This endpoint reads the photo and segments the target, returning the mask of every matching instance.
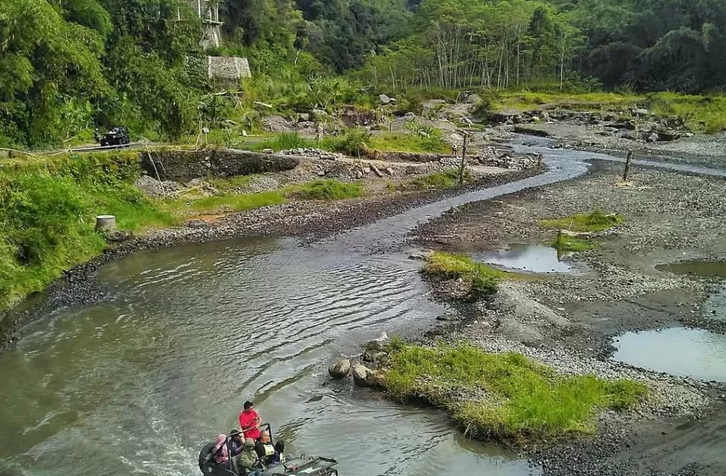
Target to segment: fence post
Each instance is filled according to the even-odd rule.
[[[631,163],[634,154],[632,150],[629,150],[627,156],[624,168],[623,176],[623,180],[625,183],[628,179],[629,174],[631,165]]]
[[[468,138],[468,134],[464,134],[461,159],[459,173],[459,185],[463,185],[464,181],[465,162],[466,156]]]

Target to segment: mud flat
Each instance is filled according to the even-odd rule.
[[[457,208],[415,230],[410,238],[421,248],[467,255],[500,268],[509,265],[526,274],[526,279],[503,280],[495,297],[474,303],[461,301],[461,283],[454,280],[431,280],[433,295],[456,308],[456,316],[431,335],[473,342],[486,351],[499,352],[516,351],[565,375],[593,374],[603,379],[628,379],[643,382],[652,389],[646,403],[622,414],[606,411],[598,419],[599,437],[550,446],[534,445],[522,449],[549,475],[719,475],[726,474],[726,384],[722,359],[726,346],[726,324],[719,318],[718,299],[724,283],[707,263],[721,260],[726,244],[726,183],[723,179],[635,168],[627,184],[621,181],[622,165],[594,161],[591,171],[585,177]],[[550,272],[530,272],[525,264],[495,258],[514,245],[551,246],[558,232],[540,222],[598,210],[623,216],[623,224],[585,237],[595,245],[592,249],[562,257],[577,273],[566,267],[551,267]],[[681,358],[669,365],[660,350],[682,348]],[[694,262],[707,273],[688,272]]]

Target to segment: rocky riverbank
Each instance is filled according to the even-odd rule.
[[[688,260],[718,261],[726,243],[726,209],[722,200],[726,187],[723,179],[636,168],[627,183],[620,181],[621,166],[599,162],[582,178],[458,208],[416,229],[411,239],[422,248],[480,256],[518,244],[550,246],[557,231],[541,226],[541,221],[599,209],[624,216],[623,225],[590,236],[596,247],[564,258],[573,271],[540,274],[519,270],[528,278],[503,281],[494,299],[473,303],[460,301],[467,291],[460,280],[432,280],[434,295],[452,305],[456,312],[446,317],[444,326],[430,335],[452,340],[464,339],[491,353],[516,352],[550,366],[563,375],[593,374],[604,379],[625,378],[646,383],[652,392],[644,405],[623,415],[606,411],[599,418],[600,437],[595,441],[578,441],[547,448],[534,446],[523,450],[550,475],[639,475],[662,474],[699,475],[724,474],[726,458],[718,448],[726,443],[723,436],[726,387],[720,383],[650,371],[612,360],[613,338],[625,332],[686,326],[707,329],[718,335],[726,332],[724,321],[709,318],[702,309],[705,297],[713,290],[714,281],[660,271],[656,266]],[[702,451],[691,438],[720,442]],[[678,455],[667,459],[647,445]]]

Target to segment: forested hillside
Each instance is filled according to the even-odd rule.
[[[721,0],[220,0],[226,43],[214,54],[239,54],[249,58],[255,78],[243,87],[247,96],[266,99],[284,96],[292,110],[355,100],[363,87],[369,94],[415,88],[555,88],[577,86],[593,89],[672,90],[682,92],[705,92],[722,89],[726,82],[726,3]],[[199,44],[203,29],[191,11],[174,0],[1,0],[0,5],[0,146],[29,147],[49,146],[88,135],[94,125],[127,124],[136,132],[175,138],[194,128],[200,118],[219,117],[218,108],[209,102],[207,80],[186,58],[201,55]]]

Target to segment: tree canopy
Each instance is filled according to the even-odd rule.
[[[607,88],[693,92],[723,89],[726,81],[726,3],[722,0],[219,0],[227,51],[249,57],[254,73],[269,82],[273,70],[280,81],[296,75],[307,80],[312,76],[346,75],[383,90],[416,87],[460,88],[464,87],[503,88],[561,85],[573,82],[595,84]],[[59,143],[94,125],[128,124],[137,132],[151,131],[173,138],[191,130],[198,121],[200,99],[209,89],[206,79],[194,65],[201,52],[202,24],[184,1],[165,0],[1,0],[0,5],[0,145],[40,147]],[[308,94],[303,88],[288,85],[297,95]],[[267,84],[268,91],[284,88]]]

